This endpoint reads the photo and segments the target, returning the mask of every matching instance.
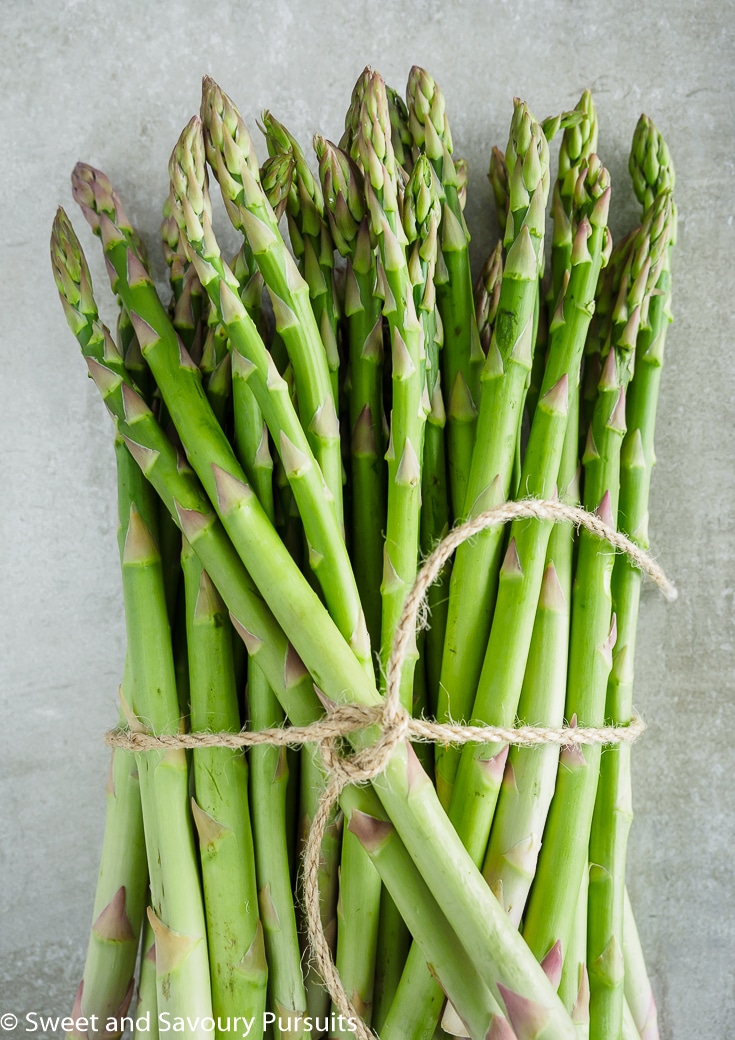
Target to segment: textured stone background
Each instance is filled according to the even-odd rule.
[[[468,215],[477,262],[496,234],[485,173],[491,144],[505,144],[513,94],[524,97],[539,117],[575,103],[584,86],[592,88],[599,109],[601,153],[614,178],[614,231],[628,229],[636,212],[626,173],[627,151],[637,117],[644,108],[665,132],[676,162],[680,233],[675,263],[675,325],[670,335],[657,438],[659,460],[651,510],[655,549],[682,592],[673,608],[647,590],[641,627],[636,701],[649,720],[649,732],[635,752],[636,816],[631,840],[629,881],[658,997],[662,1035],[670,1040],[730,1037],[734,1018],[735,916],[732,675],[735,484],[733,480],[734,329],[733,1],[643,3],[634,11],[625,0],[516,0],[387,0],[382,4],[279,0],[267,4],[72,0],[4,0],[0,14],[0,106],[3,136],[2,219],[1,535],[0,656],[0,989],[3,1010],[67,1013],[80,974],[100,844],[107,757],[100,734],[116,718],[115,697],[123,661],[123,628],[115,533],[115,498],[110,426],[57,302],[48,260],[48,234],[56,204],[72,207],[67,175],[79,157],[106,169],[124,198],[130,215],[155,249],[160,207],[167,190],[166,161],[179,130],[198,105],[200,76],[207,71],[234,96],[250,124],[267,105],[307,143],[316,128],[338,136],[352,83],[367,62],[400,88],[412,62],[428,66],[446,93],[457,153],[469,158],[472,174]],[[90,255],[100,297],[107,285],[102,265],[82,219],[73,215]]]

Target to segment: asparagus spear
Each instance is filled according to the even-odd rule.
[[[269,154],[275,157],[282,156],[290,158],[293,165],[293,174],[286,200],[286,211],[291,242],[302,273],[309,286],[312,306],[323,343],[329,369],[335,406],[339,404],[339,355],[337,341],[338,312],[334,284],[334,245],[324,207],[324,201],[318,181],[314,178],[299,143],[270,112],[265,111],[262,118]]]
[[[463,517],[476,427],[480,372],[483,360],[474,313],[468,248],[469,236],[459,200],[456,172],[452,158],[453,149],[443,93],[428,72],[415,65],[410,71],[407,86],[409,124],[415,150],[423,150],[435,169],[445,193],[441,225],[441,249],[447,277],[437,288],[438,305],[444,331],[444,349],[442,355],[443,382],[448,396],[447,416],[448,456],[452,506],[454,517]]]
[[[269,1005],[282,1010],[283,1016],[297,1021],[307,1012],[307,1001],[302,974],[295,910],[292,897],[288,847],[287,798],[289,768],[286,748],[266,745],[256,745],[249,751],[251,800],[257,877],[269,977]],[[272,463],[268,447],[268,434],[259,408],[247,381],[248,373],[235,354],[233,373],[233,392],[237,406],[235,410],[235,437],[238,454],[249,480],[268,516],[274,518]],[[284,713],[256,657],[250,658],[248,673],[248,702],[251,727],[256,731],[284,724]]]
[[[620,449],[625,429],[625,393],[630,377],[641,310],[657,281],[671,234],[671,202],[665,195],[647,213],[623,272],[614,315],[613,333],[604,365],[585,457],[585,509],[596,510],[613,527],[617,519]],[[559,940],[563,956],[568,943],[568,931],[586,857],[600,761],[600,746],[590,746],[580,751],[562,750],[557,785],[545,831],[535,882],[524,919],[524,937],[534,954],[541,960]],[[584,725],[600,725],[604,717],[604,700],[615,638],[615,619],[611,612],[610,583],[613,555],[600,552],[598,540],[582,532],[573,597],[569,676],[566,715]],[[611,946],[606,966],[617,972],[618,952]],[[590,963],[590,976],[595,965]]]
[[[366,214],[362,173],[348,156],[318,134],[314,139],[325,203],[334,242],[340,254],[346,258],[344,310],[347,324],[350,381],[349,406],[351,472],[351,552],[357,585],[372,646],[379,647],[382,609],[380,593],[383,559],[383,520],[386,510],[386,476],[383,458],[384,450],[382,387],[383,335],[381,299],[374,293],[377,274],[375,251]]]
[[[509,215],[510,189],[506,159],[504,152],[496,146],[492,147],[488,176],[492,189],[496,210],[496,216],[502,237],[505,235]]]
[[[193,755],[195,796],[192,800],[192,812],[198,835],[207,926],[213,1013],[222,1022],[238,1014],[253,1019],[258,1036],[262,1035],[262,1023],[266,1002],[267,971],[262,927],[259,919],[252,830],[248,805],[248,765],[244,754],[232,748],[199,748]],[[232,628],[223,603],[191,547],[185,541],[182,562],[186,594],[186,623],[189,660],[192,732],[239,732],[240,720],[232,646]],[[227,1035],[225,1029],[216,1029],[217,1040]]]
[[[602,761],[590,842],[591,876],[589,907],[590,922],[589,931],[591,1020],[590,1037],[594,1040],[620,1031],[623,1012],[623,977],[605,969],[614,961],[604,954],[612,948],[622,952],[626,847],[632,812],[630,749],[617,746],[607,749]],[[664,253],[655,293],[650,300],[647,318],[642,321],[636,344],[635,377],[632,381],[626,407],[627,433],[622,447],[620,485],[620,525],[641,548],[648,549],[648,504],[651,475],[654,463],[654,430],[667,327],[670,321],[670,253],[674,242],[675,208],[671,215],[672,231],[669,245]],[[612,579],[612,600],[617,619],[617,635],[607,693],[605,719],[615,725],[629,723],[632,712],[633,676],[641,575],[623,556],[615,564]],[[632,153],[633,181],[640,203],[654,193],[652,205],[673,187],[674,173],[665,144],[649,120],[642,119],[637,126]],[[668,161],[663,167],[650,167],[650,157],[665,155]]]
[[[83,978],[76,997],[73,1018],[97,1015],[104,1021],[125,1014],[133,994],[133,977],[147,893],[146,852],[137,761],[129,752],[114,750],[106,790],[106,811],[104,839]],[[50,247],[53,272],[68,320],[79,330],[86,329],[88,320],[96,315],[89,270],[75,253],[68,223],[61,220]],[[129,490],[125,468],[119,470],[119,497],[121,506]],[[128,663],[124,681],[127,702],[133,701],[132,674]]]
[[[371,231],[377,239],[381,264],[379,271],[383,308],[390,330],[392,365],[392,403],[388,451],[388,492],[382,591],[381,662],[385,666],[406,595],[415,580],[418,558],[421,469],[424,418],[422,374],[423,341],[406,254],[406,237],[399,214],[395,160],[390,139],[390,122],[384,82],[377,74],[372,74],[366,87],[355,148],[365,174],[365,192],[370,218]],[[423,227],[415,233],[422,241],[415,254],[420,266],[419,250],[424,252],[424,263],[430,264],[436,249],[436,194],[421,173],[423,165],[414,174],[413,186],[424,185],[423,211],[417,216]],[[413,671],[416,655],[413,649],[402,671],[402,700],[409,710],[412,703]]]
[[[629,896],[626,889],[624,897],[623,953],[624,957],[625,979],[624,984],[626,1004],[630,1009],[636,1027],[642,1040],[659,1040],[659,1033],[657,1021],[657,1009],[646,967],[637,927]]]
[[[133,1040],[159,1040],[158,1013],[156,990],[156,962],[155,937],[149,920],[146,921],[141,950],[141,956],[135,1018],[135,1029],[133,1035]]]
[[[201,114],[207,158],[220,185],[230,219],[247,237],[271,298],[276,319],[276,329],[285,343],[294,370],[297,394],[303,425],[332,497],[337,518],[342,523],[342,468],[338,425],[325,351],[311,305],[309,287],[300,274],[278,231],[277,221],[260,184],[258,167],[249,133],[236,107],[212,79],[204,77]]]
[[[511,172],[511,200],[507,254],[494,335],[484,367],[477,437],[464,511],[470,516],[505,500],[510,487],[522,400],[532,357],[533,310],[543,253],[544,214],[548,185],[548,146],[540,127],[523,103],[516,100],[508,150]],[[492,527],[458,548],[450,581],[448,618],[438,703],[440,720],[469,718],[487,644],[496,586],[502,530]],[[436,748],[437,783],[443,803],[448,806],[458,761],[457,749]]]

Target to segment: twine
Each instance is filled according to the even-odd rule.
[[[498,743],[528,746],[547,744],[570,746],[633,743],[645,729],[645,724],[637,715],[626,725],[598,727],[481,726],[440,723],[411,717],[400,701],[400,679],[404,660],[415,634],[417,618],[430,586],[457,547],[482,531],[518,519],[533,519],[552,522],[569,522],[583,528],[626,555],[635,567],[647,574],[668,601],[675,601],[678,593],[661,568],[648,554],[592,513],[554,501],[526,500],[506,503],[482,513],[453,529],[425,560],[404,603],[386,669],[386,693],[381,705],[330,705],[325,716],[307,726],[273,728],[255,732],[232,732],[159,735],[123,729],[109,730],[104,737],[108,746],[136,752],[158,749],[221,747],[241,748],[266,744],[291,747],[317,743],[328,778],[307,836],[303,856],[304,899],[311,955],[335,1006],[343,1016],[354,1020],[357,1040],[377,1040],[354,1007],[340,980],[323,927],[320,913],[319,864],[322,841],[339,796],[346,785],[370,781],[382,773],[396,746],[406,739],[455,744]],[[375,723],[382,727],[378,741],[346,758],[341,754],[340,739]]]

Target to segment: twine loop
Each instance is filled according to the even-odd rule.
[[[406,739],[445,743],[512,744],[523,746],[554,744],[564,748],[585,745],[633,743],[645,729],[645,722],[635,715],[627,725],[582,728],[574,723],[560,727],[528,726],[478,726],[436,722],[411,717],[400,702],[400,680],[407,652],[415,636],[417,620],[428,590],[459,545],[491,527],[522,519],[571,523],[606,542],[618,552],[626,554],[632,565],[647,574],[665,598],[674,602],[678,593],[659,565],[631,540],[608,525],[596,514],[555,501],[529,499],[505,503],[480,514],[450,531],[425,560],[405,601],[386,668],[386,694],[382,702],[372,706],[327,704],[326,715],[308,726],[277,728],[257,732],[156,735],[129,729],[108,731],[104,739],[109,746],[138,752],[158,748],[244,747],[266,744],[300,746],[313,742],[319,749],[327,778],[306,840],[303,855],[303,884],[308,933],[313,962],[340,1014],[354,1021],[356,1040],[378,1040],[353,1005],[340,979],[322,924],[320,910],[319,873],[322,842],[340,794],[346,786],[370,781],[383,772],[396,746]],[[343,739],[369,726],[379,726],[381,732],[374,742],[347,755],[343,754]]]

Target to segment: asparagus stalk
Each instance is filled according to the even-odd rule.
[[[626,847],[632,815],[630,748],[618,746],[607,749],[600,766],[600,777],[590,842],[591,878],[589,909],[590,923],[589,931],[591,1020],[590,1037],[594,1040],[620,1031],[623,1013],[623,973],[608,972],[606,952],[614,948],[622,952]],[[648,549],[648,505],[651,476],[655,461],[654,430],[667,327],[670,321],[670,255],[675,235],[672,229],[669,247],[665,250],[656,287],[637,338],[635,371],[626,408],[627,433],[622,447],[620,486],[620,525],[641,548]],[[612,600],[617,619],[617,635],[607,693],[605,719],[613,725],[629,723],[632,713],[633,677],[641,575],[623,556],[615,564],[612,579]],[[650,121],[640,120],[634,139],[632,164],[634,185],[641,203],[654,189],[653,204],[673,186],[674,174],[670,161],[662,168],[646,169],[650,155],[667,155],[667,148]],[[659,178],[647,189],[649,174]],[[673,226],[676,218],[674,209],[670,218]],[[636,174],[641,157],[645,163]]]
[[[392,402],[388,451],[388,488],[382,593],[381,662],[385,669],[405,598],[415,579],[418,564],[422,453],[425,415],[422,402],[425,380],[425,327],[418,314],[429,315],[429,334],[433,342],[433,270],[436,260],[436,237],[440,213],[438,189],[427,161],[419,157],[403,194],[403,214],[398,209],[398,181],[390,134],[390,113],[384,82],[374,73],[365,85],[360,124],[353,146],[362,166],[371,228],[378,242],[380,290],[391,339],[392,371]],[[381,1016],[397,985],[409,939],[392,899],[384,893],[380,913],[382,943],[376,967]],[[413,709],[414,668],[419,651],[413,647],[401,675],[401,698],[408,711]],[[413,243],[409,267],[406,246]]]
[[[269,1004],[279,1009],[283,1017],[298,1022],[307,1011],[307,1001],[302,974],[295,910],[292,897],[288,845],[287,798],[289,768],[286,748],[267,745],[255,745],[249,752],[251,803],[259,897],[269,973]],[[235,436],[238,454],[251,484],[269,517],[274,518],[272,470],[267,431],[259,408],[247,381],[247,375],[236,355],[233,373],[233,391],[237,405],[235,413]],[[284,713],[256,657],[249,661],[248,700],[251,727],[256,731],[284,724]]]
[[[390,142],[388,105],[383,80],[373,74],[366,90],[356,147],[365,173],[365,188],[372,232],[377,238],[381,264],[383,308],[390,330],[392,362],[392,401],[389,442],[386,457],[388,464],[388,491],[382,593],[381,661],[385,667],[406,596],[415,579],[418,559],[421,471],[424,420],[422,375],[425,356],[422,324],[419,320],[406,253],[406,236],[398,210],[395,161]],[[415,246],[413,265],[421,299],[420,309],[433,311],[431,267],[435,264],[438,196],[425,163],[418,161],[404,195],[404,208]],[[402,700],[407,709],[411,709],[413,676],[416,655],[413,650],[402,671]]]
[[[509,215],[510,195],[510,189],[507,164],[505,154],[499,147],[493,145],[488,173],[488,179],[491,185],[501,237],[505,235]]]
[[[444,349],[442,355],[443,380],[447,395],[447,436],[449,472],[454,517],[463,516],[476,428],[480,373],[483,359],[473,307],[472,284],[468,247],[469,236],[459,200],[456,171],[452,158],[453,149],[443,93],[428,72],[415,65],[410,71],[407,86],[409,125],[416,151],[423,151],[432,164],[445,192],[441,226],[441,250],[447,278],[437,286],[438,305],[444,332]]]
[[[431,393],[430,410],[427,416],[422,463],[422,499],[420,521],[420,546],[422,555],[426,557],[448,532],[450,520],[448,479],[444,433],[446,420],[440,373],[437,373],[437,380]],[[448,576],[445,572],[441,580],[431,586],[427,595],[427,608],[430,620],[429,627],[425,632],[422,656],[425,669],[426,698],[428,713],[435,716],[437,708],[436,699],[441,673],[441,664],[447,619],[448,600],[447,596]]]
[[[585,457],[585,508],[596,511],[614,527],[618,512],[620,450],[625,428],[625,393],[630,378],[641,311],[657,281],[671,232],[671,206],[669,197],[663,197],[648,211],[623,272],[614,315],[613,333],[604,365]],[[586,859],[600,760],[600,746],[589,746],[581,750],[563,749],[556,789],[544,835],[535,882],[524,919],[524,937],[534,954],[541,960],[558,941],[564,956],[574,905]],[[612,661],[616,625],[611,606],[610,587],[613,555],[600,552],[598,540],[582,532],[573,597],[569,673],[566,714],[580,724],[598,726],[604,719],[605,691]],[[590,969],[605,966],[617,974],[620,955],[613,942],[605,962],[588,962]]]
[[[253,843],[248,804],[248,765],[244,754],[231,748],[200,748],[193,755],[195,796],[192,800],[192,812],[198,834],[207,925],[213,1012],[223,1022],[239,1013],[253,1019],[260,1036],[266,1001],[267,972],[262,927],[259,919]],[[239,732],[240,722],[232,646],[232,629],[224,605],[191,547],[185,541],[182,559],[186,593],[186,622],[189,659],[192,731]],[[215,1031],[219,1040],[227,1034],[220,1027]]]
[[[312,307],[322,340],[329,370],[335,407],[339,405],[339,354],[337,340],[338,310],[334,285],[334,246],[324,206],[324,201],[319,183],[312,174],[300,145],[281,123],[267,110],[262,117],[269,155],[289,157],[293,165],[291,184],[286,199],[286,209],[290,238],[301,272],[309,286]]]
[[[623,949],[625,976],[624,984],[626,1004],[630,1010],[641,1040],[658,1040],[659,1036],[656,1005],[647,971],[634,914],[627,889],[624,895]]]
[[[283,338],[294,370],[297,393],[303,426],[332,496],[337,519],[342,524],[342,469],[338,423],[327,362],[320,332],[311,307],[309,287],[300,274],[280,235],[276,218],[260,184],[258,167],[249,133],[238,111],[232,102],[211,79],[204,77],[201,114],[207,158],[220,185],[228,213],[235,227],[246,235],[270,296],[276,319],[276,330]]]
[[[307,725],[320,715],[320,707],[295,654],[299,654],[320,689],[335,702],[378,706],[379,695],[327,614],[276,538],[255,519],[255,540],[245,554],[251,572],[276,613],[277,625],[252,593],[247,577],[215,518],[199,500],[199,508],[176,507],[177,501],[192,502],[191,473],[179,465],[173,448],[162,436],[157,448],[146,451],[139,439],[156,431],[156,421],[140,399],[133,396],[121,372],[121,360],[110,353],[106,364],[96,359],[89,364],[106,401],[117,417],[121,432],[131,433],[121,401],[125,400],[139,441],[127,441],[194,547],[237,621],[238,632],[256,649],[288,716],[297,725]],[[391,756],[384,773],[371,782],[412,859],[436,900],[440,901],[462,945],[476,961],[479,974],[505,1007],[519,1040],[529,1036],[532,1025],[543,1040],[573,1037],[572,1026],[544,975],[510,925],[460,843],[439,804],[435,792],[408,745],[403,742]],[[356,748],[374,738],[373,726],[351,738]],[[94,349],[102,356],[103,335],[99,332]],[[292,637],[294,650],[289,650],[280,626]],[[237,499],[242,510],[248,508],[250,498]]]
[[[347,323],[350,382],[349,405],[351,476],[351,552],[357,585],[372,646],[379,647],[382,609],[380,592],[383,564],[383,518],[386,512],[386,478],[383,457],[385,446],[383,426],[382,379],[383,342],[382,304],[375,292],[377,274],[375,250],[366,214],[362,173],[348,156],[318,134],[314,139],[325,203],[334,242],[340,254],[346,258],[344,311]]]
[[[473,455],[464,515],[473,515],[505,500],[510,488],[521,406],[532,358],[533,313],[543,255],[544,214],[548,185],[548,146],[540,127],[522,102],[516,101],[508,150],[512,170],[508,246],[494,335],[485,364],[477,434],[477,449]],[[469,718],[489,635],[503,533],[499,528],[490,528],[458,548],[450,582],[448,620],[438,701],[440,720]],[[436,747],[437,784],[443,803],[448,806],[459,757],[456,749]]]
[[[133,994],[133,977],[147,893],[146,855],[137,761],[130,753],[118,749],[113,753],[106,790],[106,814],[103,846],[84,972],[75,1001],[74,1018],[97,1015],[104,1021],[125,1014]],[[77,328],[84,329],[90,316],[97,316],[88,268],[75,253],[68,223],[60,221],[50,249],[53,272],[68,320]],[[129,490],[126,470],[119,469],[119,497],[121,505]],[[128,662],[124,683],[127,701],[132,703],[133,695],[131,670]]]
[[[483,866],[483,875],[513,922],[518,928],[534,875],[545,822],[555,785],[559,753],[557,745],[547,745],[534,748],[512,747],[509,753]],[[573,560],[574,532],[568,525],[556,524],[551,534],[518,711],[519,719],[556,728],[563,722],[566,687]],[[558,483],[560,501],[576,506],[578,500],[577,455],[578,398],[572,396]]]
[[[559,994],[565,1006],[570,1013],[577,1029],[577,1034],[580,1040],[589,1040],[590,1025],[589,1002],[589,977],[587,967],[587,933],[589,870],[585,869],[582,875],[582,883],[575,907],[569,946],[563,961],[559,986]],[[560,965],[560,947],[553,947],[553,954],[548,960],[553,962],[557,971]]]
[[[135,1020],[134,1040],[159,1040],[159,1032],[158,1011],[156,991],[156,963],[155,936],[149,920],[146,920],[142,943]]]
[[[106,789],[106,808],[104,838],[83,977],[77,993],[72,1016],[75,1020],[94,1016],[107,1024],[112,1018],[120,1021],[127,1011],[133,995],[135,966],[147,895],[147,867],[139,782],[135,757],[129,751],[114,749]],[[75,1029],[66,1034],[70,1038],[81,1037]],[[110,1036],[119,1036],[122,1030],[108,1029]]]

